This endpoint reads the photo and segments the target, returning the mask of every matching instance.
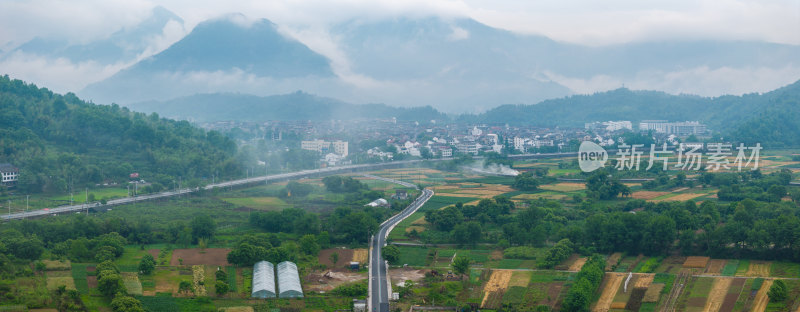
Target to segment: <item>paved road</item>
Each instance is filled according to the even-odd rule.
[[[397,161],[372,164],[366,164],[343,166],[309,170],[235,180],[213,184],[205,186],[204,189],[210,189],[220,187],[228,187],[267,182],[273,182],[343,173],[375,170],[396,167],[401,167],[424,162],[431,162],[451,160],[453,158],[441,158],[439,159]],[[71,212],[80,212],[92,207],[99,206],[99,203],[90,203],[86,205],[82,204],[67,206],[62,206],[9,214],[0,215],[0,219],[4,220],[46,216]],[[184,189],[131,197],[109,200],[105,206],[114,206],[134,203],[138,201],[170,197],[197,191],[199,189]],[[516,159],[547,158],[572,157],[578,153],[544,153],[542,154],[529,154],[509,155],[509,158]],[[482,159],[482,156],[477,156],[473,159]]]
[[[389,312],[389,283],[387,279],[388,269],[386,263],[381,256],[381,250],[386,244],[387,237],[395,225],[412,214],[433,196],[434,192],[428,189],[424,189],[419,197],[407,207],[398,214],[390,218],[380,225],[378,232],[371,238],[369,275],[370,291],[368,300],[370,307],[370,311],[377,312]],[[382,180],[392,182],[391,179],[379,178]]]
[[[410,160],[384,163],[355,165],[308,170],[249,178],[217,183],[204,186],[206,190],[252,184],[282,181],[344,173],[374,170],[390,167],[400,167],[422,162],[421,160]],[[20,219],[73,212],[80,212],[93,207],[100,207],[100,203],[90,203],[87,205],[83,204],[66,206],[62,206],[9,214],[0,215],[3,220],[16,219]],[[179,190],[163,192],[159,193],[109,200],[104,207],[129,204],[139,201],[156,199],[170,197],[194,192],[200,190],[197,188],[185,188]]]

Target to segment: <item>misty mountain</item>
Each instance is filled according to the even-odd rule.
[[[149,47],[151,46],[153,41],[163,34],[165,28],[171,22],[183,28],[183,20],[172,12],[158,5],[152,11],[150,16],[138,24],[131,27],[122,29],[103,39],[83,44],[72,44],[60,38],[47,38],[37,37],[17,47],[14,51],[52,58],[64,58],[76,63],[91,61],[106,64],[124,63],[133,61]]]
[[[222,121],[226,120],[249,121],[286,120],[311,120],[316,121],[388,118],[395,117],[399,120],[418,121],[445,120],[449,117],[429,106],[409,108],[393,107],[382,104],[366,104],[360,105],[347,103],[334,99],[321,97],[299,91],[289,94],[262,97],[251,95],[226,93],[200,94],[163,101],[152,101],[133,103],[127,106],[133,110],[148,113],[155,112],[163,116],[182,119],[190,119],[198,121]]]
[[[149,99],[162,99],[204,91],[214,87],[195,83],[194,79],[202,79],[209,78],[216,82],[224,80],[222,76],[230,74],[238,78],[247,79],[290,80],[296,78],[313,80],[334,76],[327,59],[296,40],[279,33],[276,25],[268,20],[263,19],[247,24],[240,15],[231,15],[223,18],[204,22],[196,26],[191,33],[167,49],[132,66],[103,81],[88,86],[83,93],[101,100],[115,100],[124,102]]]
[[[718,87],[719,76],[737,75],[755,80],[774,79],[770,73],[800,71],[800,46],[760,42],[689,40],[629,43],[598,47],[585,46],[555,41],[543,36],[519,34],[491,27],[468,18],[410,17],[350,21],[333,26],[330,31],[339,52],[346,60],[336,66],[323,54],[331,51],[315,51],[281,31],[267,19],[249,23],[240,14],[201,23],[186,37],[164,51],[83,90],[80,95],[95,101],[129,103],[151,100],[164,100],[199,93],[245,93],[263,96],[289,93],[298,90],[353,102],[376,102],[396,106],[432,106],[444,112],[480,113],[503,103],[533,104],[543,100],[562,97],[589,89],[617,87],[628,81],[636,89],[669,91]]]

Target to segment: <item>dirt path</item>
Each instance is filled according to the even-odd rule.
[[[688,281],[689,275],[689,270],[682,270],[677,277],[669,294],[666,299],[664,304],[659,312],[668,312],[675,311],[675,304],[677,300],[681,294],[685,286]]]
[[[717,312],[720,308],[725,299],[725,297],[733,279],[731,278],[715,278],[703,311],[706,312]]]
[[[605,278],[605,283],[601,286],[603,289],[602,293],[598,301],[593,310],[595,312],[605,312],[610,310],[612,302],[621,284],[626,276],[626,274],[622,273],[606,273]]]
[[[765,309],[769,301],[768,295],[767,294],[769,290],[773,283],[773,280],[764,280],[764,281],[756,296],[752,305],[751,311],[756,312],[761,312],[765,311]]]

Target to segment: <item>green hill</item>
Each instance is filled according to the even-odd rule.
[[[138,172],[141,178],[169,187],[180,177],[185,181],[211,176],[215,172],[222,176],[234,176],[242,172],[233,157],[237,154],[237,146],[233,141],[217,132],[209,132],[193,127],[189,122],[164,119],[155,114],[136,113],[117,105],[98,105],[81,100],[71,93],[64,95],[56,94],[47,89],[1,76],[0,84],[0,162],[9,162],[20,168],[21,174],[18,189],[27,192],[64,192],[70,185],[77,190],[83,186],[107,182],[126,182],[131,173]]]

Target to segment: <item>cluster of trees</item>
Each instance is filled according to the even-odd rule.
[[[120,182],[127,181],[129,174],[136,172],[162,185],[172,185],[172,181],[182,177],[184,181],[210,176],[216,172],[223,176],[231,177],[243,175],[244,170],[236,159],[237,149],[235,142],[215,131],[206,132],[185,121],[175,121],[161,118],[156,114],[147,115],[133,112],[117,105],[97,105],[83,101],[71,93],[60,95],[43,88],[4,76],[0,76],[0,141],[3,147],[0,151],[0,162],[10,162],[20,168],[19,188],[25,192],[64,192],[70,187],[81,187],[111,180]]]
[[[788,290],[786,285],[783,280],[775,280],[770,288],[768,292],[768,296],[771,302],[780,302],[786,300],[788,296]]]
[[[280,196],[285,198],[286,197],[302,197],[306,196],[310,194],[314,191],[314,186],[307,184],[300,183],[295,181],[290,181],[282,191],[281,190]]]
[[[16,229],[5,229],[0,234],[0,263],[4,263],[16,259],[34,260],[38,259],[44,251],[44,243],[34,234],[25,235]]]
[[[318,215],[298,208],[287,208],[280,211],[254,212],[250,214],[250,224],[270,233],[278,233],[315,234],[320,233],[320,221]]]
[[[525,191],[534,191],[538,189],[539,183],[532,172],[523,172],[515,177],[512,186],[515,189]]]
[[[588,197],[604,200],[613,199],[620,195],[627,196],[631,194],[631,191],[629,187],[623,184],[617,179],[609,176],[609,173],[603,168],[602,168],[595,171],[586,178],[587,194]]]
[[[690,187],[694,187],[696,181],[690,180],[686,180],[686,174],[682,172],[678,172],[672,180],[666,173],[661,172],[655,179],[648,181],[642,183],[642,188],[651,190],[656,189],[668,189],[685,186]],[[658,167],[654,165],[653,168]]]
[[[576,276],[573,285],[569,290],[562,304],[563,311],[570,312],[589,311],[590,306],[603,278],[606,261],[602,256],[595,254],[589,258]]]
[[[367,185],[351,177],[345,176],[340,176],[336,175],[334,176],[323,177],[322,181],[328,191],[336,193],[350,193],[368,189]]]
[[[197,215],[189,222],[171,222],[161,228],[141,220],[134,222],[120,218],[90,218],[83,214],[36,220],[26,220],[10,223],[0,236],[0,261],[4,256],[32,260],[39,259],[46,249],[53,256],[66,258],[76,262],[85,262],[111,260],[122,255],[125,245],[132,243],[144,244],[156,242],[173,243],[188,245],[203,240],[207,242],[213,238],[216,230],[216,222],[210,217],[203,214]]]
[[[787,193],[787,188],[792,178],[792,173],[787,169],[782,169],[778,172],[775,172],[765,176],[758,170],[733,173],[713,173],[707,172],[702,174],[699,180],[704,184],[708,184],[719,187],[718,198],[725,201],[740,201],[746,199],[750,199],[769,202],[779,202]]]
[[[249,234],[242,237],[227,256],[228,262],[235,265],[244,266],[250,266],[259,261],[265,260],[276,264],[283,261],[297,261],[297,259],[315,258],[321,248],[326,248],[330,246],[330,239],[327,232],[323,232],[318,235],[308,234],[304,235],[295,241],[291,236],[268,233]]]
[[[250,234],[242,237],[236,245],[227,256],[228,263],[240,266],[251,266],[259,261],[265,260],[276,264],[283,261],[296,261],[298,248],[294,242],[287,240],[280,240],[276,235],[266,234]]]
[[[114,312],[144,312],[141,302],[133,297],[127,295],[127,290],[124,284],[119,270],[111,260],[100,262],[96,267],[98,285],[97,288],[103,295],[111,300],[111,306]]]
[[[574,251],[574,244],[568,239],[566,238],[561,240],[548,250],[545,254],[544,258],[538,263],[538,267],[547,269],[552,268],[559,264],[571,256]]]
[[[215,291],[218,296],[221,296],[225,294],[229,291],[230,287],[228,283],[228,276],[225,270],[219,267],[215,273],[215,280],[216,278],[215,287]]]
[[[512,220],[510,214],[515,208],[514,203],[505,197],[499,196],[492,199],[483,199],[476,205],[464,205],[460,202],[440,210],[430,210],[425,212],[426,221],[431,224],[434,230],[447,233],[447,235],[429,236],[434,235],[427,231],[420,234],[424,239],[435,239],[449,241],[453,241],[459,244],[475,244],[483,239],[483,228],[492,225],[501,225],[506,224]]]

